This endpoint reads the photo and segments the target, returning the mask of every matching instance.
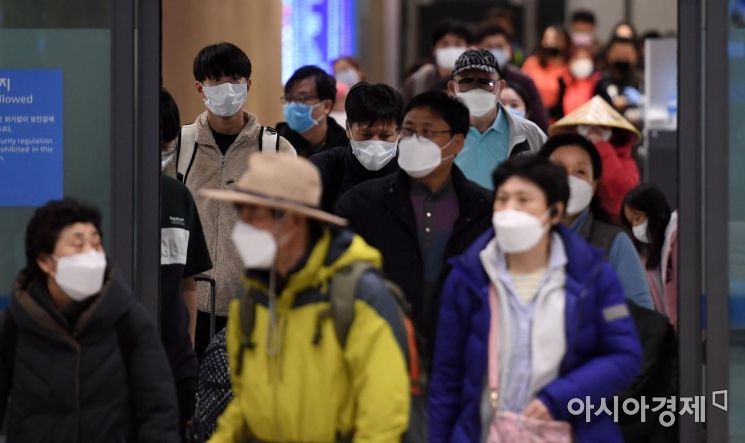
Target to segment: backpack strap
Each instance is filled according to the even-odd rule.
[[[330,315],[332,317],[337,338],[342,348],[344,348],[346,343],[348,334],[355,316],[355,309],[354,305],[356,292],[358,284],[363,274],[368,271],[375,269],[371,263],[362,261],[357,261],[341,269],[335,274],[331,280],[329,291],[329,300],[331,307]]]
[[[197,148],[196,139],[197,128],[195,124],[191,124],[182,126],[179,136],[177,155],[176,161],[177,163],[177,179],[183,183],[186,183],[187,177],[195,158]]]
[[[259,151],[263,153],[272,154],[276,154],[279,150],[279,136],[276,129],[269,127],[261,126],[259,137]]]
[[[255,326],[256,310],[256,300],[252,293],[257,289],[251,288],[246,288],[239,300],[239,317],[242,334],[241,339],[237,362],[236,372],[239,376],[242,372],[243,360],[243,356],[246,349],[255,349],[255,343],[252,338],[252,334]]]

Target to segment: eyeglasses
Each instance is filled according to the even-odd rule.
[[[489,79],[491,78],[473,77],[465,77],[455,80],[458,85],[461,91],[466,92],[474,88],[477,83],[479,89],[485,90],[489,92],[492,92],[499,80]]]
[[[306,96],[296,97],[282,96],[281,95],[280,100],[283,104],[286,104],[290,102],[297,102],[306,104],[310,101],[319,99],[319,97],[317,96]]]
[[[401,138],[407,138],[416,135],[417,137],[424,138],[431,140],[439,134],[450,134],[453,132],[450,130],[437,130],[425,129],[421,131],[417,131],[411,128],[403,128],[401,131]]]

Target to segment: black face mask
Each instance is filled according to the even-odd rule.
[[[546,57],[556,57],[560,56],[562,52],[560,48],[554,47],[552,47],[542,46],[541,49],[543,53]]]
[[[633,68],[632,64],[628,61],[618,61],[610,63],[611,68],[621,77],[626,77],[630,76],[633,72]]]

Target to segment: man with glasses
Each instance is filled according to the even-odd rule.
[[[385,177],[367,181],[353,188],[341,197],[337,206],[337,214],[349,220],[350,226],[370,244],[382,252],[385,275],[400,286],[412,307],[412,316],[420,342],[421,359],[426,372],[436,329],[440,287],[449,267],[446,261],[460,254],[489,226],[492,214],[490,193],[485,189],[469,181],[453,162],[462,149],[469,127],[468,109],[459,101],[440,91],[432,91],[415,96],[405,109],[399,144],[398,164],[402,170]],[[412,416],[412,432],[417,432],[420,416]],[[412,405],[415,415],[419,406],[416,397]]]
[[[547,136],[532,122],[512,114],[499,102],[501,92],[507,84],[502,78],[502,70],[495,56],[487,49],[472,49],[460,56],[448,86],[449,91],[466,105],[470,113],[470,127],[462,152],[457,158],[456,163],[469,179],[487,188],[492,190],[491,174],[500,163],[510,157],[540,150]]]
[[[327,148],[345,146],[349,143],[346,132],[329,114],[333,108],[336,96],[336,80],[320,68],[316,66],[309,65],[300,68],[294,72],[285,85],[282,99],[285,122],[277,123],[278,133],[289,141],[300,156],[309,157]]]

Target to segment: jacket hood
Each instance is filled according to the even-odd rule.
[[[326,288],[334,274],[343,268],[355,262],[367,262],[371,264],[377,269],[382,269],[382,256],[378,250],[368,245],[362,238],[348,230],[333,228],[327,228],[324,232],[311,251],[304,266],[296,272],[290,276],[284,291],[291,294],[296,294],[306,288],[313,287]],[[292,303],[291,297],[280,297],[279,303]]]
[[[48,336],[57,337],[61,334],[67,336],[71,334],[61,320],[59,311],[53,312],[54,305],[39,302],[35,297],[50,297],[45,282],[37,280],[30,281],[25,287],[21,287],[22,275],[18,275],[11,294],[10,311],[19,327],[41,331]],[[126,287],[115,272],[108,272],[104,285],[99,295],[94,296],[92,303],[82,312],[72,335],[77,335],[85,331],[95,331],[109,329],[130,307],[135,301],[130,289]]]

